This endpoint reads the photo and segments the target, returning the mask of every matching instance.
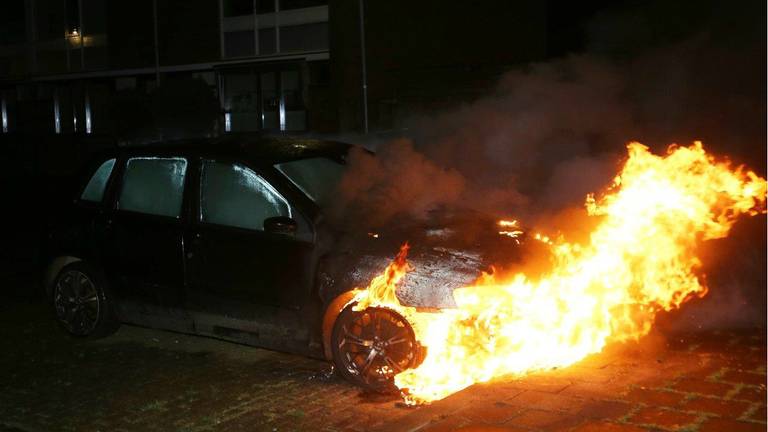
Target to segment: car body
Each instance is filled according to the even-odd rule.
[[[351,289],[367,286],[372,277],[384,269],[404,241],[411,241],[413,270],[397,293],[404,304],[427,308],[452,306],[451,290],[473,281],[492,258],[482,250],[508,255],[515,243],[495,232],[491,221],[472,215],[448,215],[420,221],[399,221],[389,229],[373,234],[364,226],[335,226],[327,221],[322,208],[311,195],[319,192],[290,167],[308,165],[310,174],[319,171],[311,164],[343,168],[350,145],[333,141],[254,135],[234,135],[219,139],[203,139],[120,149],[97,160],[84,175],[69,209],[59,214],[49,236],[45,289],[67,331],[80,336],[109,334],[121,322],[215,337],[262,347],[333,360],[332,339],[339,315],[352,298]],[[88,314],[113,322],[103,328],[80,329],[71,317],[80,316],[85,323]],[[89,301],[97,305],[97,311],[85,313]]]

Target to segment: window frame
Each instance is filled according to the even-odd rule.
[[[262,170],[246,162],[229,158],[205,157],[201,157],[196,159],[195,182],[195,205],[193,210],[194,214],[193,218],[195,223],[205,227],[214,227],[223,229],[236,230],[252,233],[270,234],[263,229],[255,229],[238,226],[221,224],[212,222],[203,221],[203,210],[202,206],[203,200],[203,180],[204,166],[206,162],[210,162],[236,165],[249,170],[259,177],[259,179],[268,185],[288,207],[289,211],[289,217],[298,221],[298,218],[303,218],[298,208],[286,195],[284,191],[266,176]]]

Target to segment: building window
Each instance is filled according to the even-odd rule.
[[[58,91],[55,91],[53,100],[54,120],[54,130],[56,134],[60,134],[62,132],[61,127],[61,116],[60,103],[59,98]]]
[[[228,17],[248,15],[253,15],[253,0],[224,0],[223,7],[223,13],[224,17]]]
[[[225,115],[225,131],[254,131],[260,129],[258,90],[258,84],[253,73],[248,71],[228,73],[223,76],[224,105]]]
[[[311,7],[324,6],[328,4],[328,0],[280,0],[280,10],[287,10],[305,8]]]
[[[274,54],[277,50],[276,45],[276,32],[275,28],[265,28],[263,29],[259,29],[259,54],[262,55]]]
[[[80,17],[79,0],[66,0],[66,29],[67,37],[74,36],[79,36],[81,32]]]
[[[304,103],[302,77],[298,69],[290,69],[279,71],[265,71],[245,70],[222,73],[222,83],[225,132],[267,130],[306,130],[306,108]]]
[[[0,102],[0,111],[2,122],[2,132],[7,134],[9,130],[8,125],[8,119],[7,104],[5,99],[4,96]]]
[[[253,56],[255,53],[255,46],[254,33],[250,30],[241,31],[224,32],[224,41],[225,57],[234,57]]]
[[[328,49],[328,22],[316,23],[280,27],[280,48],[281,52],[322,50]]]
[[[85,114],[85,134],[92,134],[92,126],[91,107],[89,94],[86,89],[84,108]]]
[[[280,116],[281,130],[286,130],[293,131],[306,129],[306,115],[300,74],[298,70],[281,71],[280,83],[281,89],[281,111]]]
[[[275,12],[275,0],[256,0],[256,14],[262,14],[271,13]]]

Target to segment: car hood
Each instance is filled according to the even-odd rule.
[[[355,288],[365,288],[373,278],[382,272],[398,252],[401,245],[408,241],[410,247],[408,259],[411,269],[403,279],[397,289],[397,296],[402,304],[422,308],[454,308],[453,290],[470,285],[493,264],[502,262],[506,264],[518,260],[524,239],[500,235],[496,220],[479,214],[454,215],[403,221],[375,230],[361,229],[336,232],[321,261],[321,296],[328,301],[342,292]]]

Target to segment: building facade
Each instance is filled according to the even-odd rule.
[[[145,107],[158,88],[189,79],[205,82],[220,111],[211,129],[215,133],[242,131],[300,131],[333,128],[312,117],[313,111],[323,111],[324,107],[310,107],[327,99],[329,51],[328,39],[328,3],[324,0],[129,0],[14,0],[4,18],[6,31],[0,34],[0,78],[2,133],[112,134],[126,116],[133,119],[130,106]]]
[[[408,118],[444,110],[489,94],[503,72],[547,57],[547,22],[551,11],[544,0],[485,0],[475,5],[435,0],[144,0],[12,0],[4,3],[6,11],[0,15],[0,82],[2,133],[118,135],[130,140],[142,136],[177,136],[172,130],[193,128],[203,121],[208,134],[248,131],[335,133],[396,130]],[[211,126],[188,111],[207,111],[208,98],[213,99],[215,120]],[[187,115],[188,121],[162,128],[160,122]]]

